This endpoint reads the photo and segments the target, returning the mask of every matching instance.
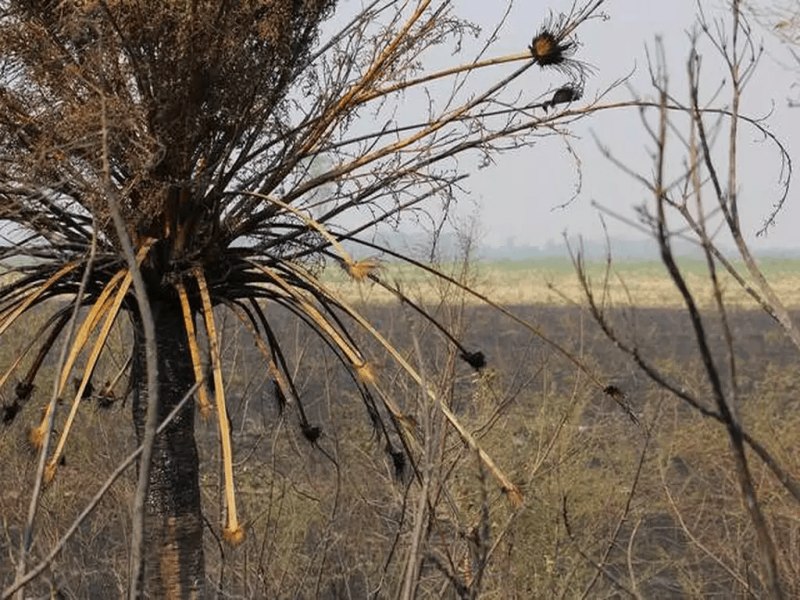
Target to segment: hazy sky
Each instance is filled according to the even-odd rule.
[[[460,212],[479,216],[483,242],[494,245],[514,238],[517,244],[541,245],[550,240],[558,241],[563,231],[593,239],[601,238],[598,216],[590,204],[594,200],[627,215],[647,198],[647,191],[599,154],[592,133],[625,162],[647,173],[652,163],[647,154],[647,140],[636,110],[598,113],[574,126],[574,145],[584,173],[581,192],[567,208],[556,208],[571,198],[576,187],[575,163],[558,139],[544,140],[533,148],[516,151],[498,158],[496,166],[474,172],[466,185],[471,191],[471,198],[460,203]],[[645,46],[652,47],[656,35],[664,40],[674,93],[686,99],[685,72],[689,46],[687,31],[693,26],[698,5],[693,1],[608,0],[603,7],[609,20],[594,20],[583,25],[578,36],[582,45],[575,56],[593,65],[595,73],[587,82],[585,97],[591,98],[635,69],[629,84],[642,96],[652,96],[646,65]],[[777,63],[790,60],[786,51],[769,32],[755,25],[755,36],[767,49],[756,76],[744,94],[743,112],[753,116],[769,116],[767,123],[791,151],[800,148],[800,108],[788,108],[787,98],[800,96],[798,89],[792,89],[796,74]],[[758,229],[779,195],[777,153],[751,129],[742,128],[739,194],[744,226],[751,235]],[[517,0],[512,16],[492,54],[498,55],[523,50],[550,10],[557,12],[567,10],[572,0],[533,1]],[[787,205],[769,235],[754,242],[754,247],[800,246],[800,212],[796,198],[800,186],[793,184]],[[460,0],[461,13],[489,31],[498,18],[504,2]],[[725,77],[720,59],[709,50],[704,56],[703,71],[711,88]],[[532,99],[558,84],[558,77],[547,76],[532,68],[529,79]],[[727,19],[722,0],[700,0],[708,16]],[[608,220],[612,236],[638,237],[628,226]],[[630,100],[631,90],[621,86],[605,100]],[[727,103],[728,97],[723,95],[719,103]]]

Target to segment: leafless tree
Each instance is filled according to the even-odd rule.
[[[640,99],[642,120],[652,145],[653,173],[644,175],[618,160],[607,147],[601,149],[612,162],[647,189],[652,199],[639,209],[640,222],[633,225],[652,235],[667,272],[687,312],[708,387],[708,400],[659,368],[642,349],[635,333],[624,327],[609,304],[605,286],[601,290],[592,286],[581,255],[575,255],[575,262],[591,312],[603,330],[652,380],[702,415],[718,422],[727,432],[741,496],[757,538],[761,565],[760,589],[775,598],[784,597],[786,578],[781,576],[781,550],[776,547],[770,525],[758,497],[750,450],[769,468],[790,499],[800,504],[800,485],[794,475],[782,466],[765,443],[753,437],[738,415],[739,389],[735,336],[730,320],[732,311],[721,280],[728,276],[758,307],[769,315],[777,328],[800,350],[800,332],[797,323],[761,268],[747,240],[748,235],[740,217],[740,141],[742,128],[754,129],[776,149],[781,168],[781,194],[774,200],[760,233],[772,226],[786,200],[792,160],[779,140],[763,122],[744,117],[740,111],[742,97],[755,72],[761,53],[739,2],[731,2],[728,25],[701,12],[687,63],[689,89],[686,100],[675,92],[661,47],[658,43],[649,68],[656,97],[653,101]],[[704,311],[675,252],[676,240],[693,242],[703,256],[713,296],[713,310]],[[725,71],[727,84],[721,89],[711,90],[715,97],[728,92],[727,104],[720,108],[707,106],[702,99],[709,96],[708,56],[700,56],[700,41],[708,43]],[[721,329],[721,344],[716,344],[710,330],[712,323]]]

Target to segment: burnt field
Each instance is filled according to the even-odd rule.
[[[413,534],[422,473],[428,473],[428,502],[420,544],[423,558],[420,597],[457,597],[458,586],[472,585],[476,576],[486,598],[637,596],[647,598],[766,596],[758,567],[758,545],[740,496],[724,427],[698,413],[648,377],[600,331],[587,312],[575,307],[531,305],[510,308],[535,327],[551,344],[490,308],[451,304],[428,307],[472,351],[483,351],[488,363],[479,373],[470,368],[433,327],[397,304],[361,305],[362,312],[423,372],[428,382],[525,496],[521,506],[514,505],[420,391],[365,335],[355,339],[373,356],[382,391],[402,409],[398,424],[414,443],[402,460],[397,457],[403,445],[392,433],[393,453],[373,426],[346,373],[299,324],[277,309],[269,309],[310,425],[321,428],[313,444],[300,426],[296,405],[280,406],[270,379],[248,333],[229,324],[222,335],[236,456],[236,484],[248,538],[235,549],[220,542],[221,476],[214,467],[218,447],[215,422],[198,420],[198,443],[202,456],[209,586],[232,598],[272,597],[331,598],[393,597],[402,577]],[[704,315],[708,338],[724,383],[744,428],[764,445],[793,477],[800,477],[797,354],[776,325],[763,312],[740,310],[729,315],[735,353],[735,388],[722,329],[715,314]],[[133,449],[130,405],[121,399],[106,409],[96,406],[80,414],[77,425],[86,435],[70,437],[65,463],[44,493],[33,555],[44,556],[120,461]],[[116,597],[125,590],[130,501],[134,483],[132,468],[108,493],[40,580],[37,592],[60,591],[66,598]],[[708,381],[688,315],[680,309],[644,308],[610,313],[614,331],[670,383],[713,409]],[[10,582],[36,461],[25,439],[25,427],[34,424],[50,390],[42,386],[12,425],[0,432],[2,530],[0,541],[2,587]],[[800,524],[794,502],[756,455],[750,455],[750,464],[778,551],[787,596],[800,596]],[[96,377],[107,377],[124,358],[128,332],[117,331],[118,354]],[[637,424],[602,387],[619,388]],[[5,347],[2,358],[5,366],[16,349]],[[2,391],[5,400],[13,391],[12,381]]]
[[[565,393],[585,375],[547,341],[552,341],[605,382],[618,387],[627,395],[634,410],[644,411],[656,395],[662,401],[660,388],[635,366],[634,361],[606,337],[587,312],[573,307],[536,305],[508,307],[512,312],[535,326],[542,336],[538,336],[489,307],[467,306],[457,310],[442,308],[436,315],[453,323],[464,346],[471,351],[480,351],[485,355],[487,366],[479,377],[455,355],[452,377],[459,390],[452,397],[457,408],[469,411],[471,388],[484,379],[490,379],[500,387],[517,386],[520,395],[541,393],[543,384],[550,393]],[[759,310],[736,310],[729,315],[731,332],[733,336],[736,379],[736,401],[741,407],[767,398],[788,410],[798,407],[797,389],[792,373],[798,363],[796,350],[770,317]],[[623,341],[656,366],[674,383],[702,397],[707,396],[707,377],[698,348],[696,335],[686,311],[672,308],[639,308],[610,313],[614,330]],[[447,342],[428,324],[423,323],[410,312],[390,304],[364,308],[364,314],[400,348],[410,349],[415,336],[419,342],[424,364],[439,365],[448,359]],[[304,338],[300,329],[284,321],[281,335],[297,341],[296,353],[306,359],[298,370],[299,380],[311,397],[322,397],[326,386],[346,383],[331,363],[322,379],[317,369],[304,369],[307,364],[321,365],[312,340]],[[729,355],[719,319],[714,313],[706,313],[703,324],[718,368],[729,386]],[[600,394],[591,404],[612,419],[615,412],[614,404]],[[251,369],[258,369],[259,359],[253,354]],[[680,400],[664,398],[669,403],[680,405]],[[380,348],[374,347],[373,353],[380,357]]]

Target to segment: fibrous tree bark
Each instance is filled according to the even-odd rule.
[[[145,537],[140,589],[153,598],[189,598],[201,596],[205,582],[203,552],[203,526],[199,478],[199,459],[194,434],[195,407],[189,402],[155,439],[145,506]],[[180,306],[176,299],[157,299],[151,303],[156,331],[156,347],[159,360],[158,378],[159,422],[163,421],[192,386],[194,377]],[[143,374],[145,340],[136,314],[134,318],[133,417],[137,440],[143,442],[148,399],[146,379]]]

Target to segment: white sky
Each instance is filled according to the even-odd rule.
[[[502,154],[489,168],[477,169],[477,161],[464,156],[459,166],[472,174],[465,184],[470,194],[458,202],[457,215],[461,221],[474,217],[479,224],[479,240],[481,244],[502,245],[512,240],[518,245],[542,246],[549,241],[560,243],[563,233],[600,241],[603,235],[597,211],[590,205],[594,201],[633,219],[634,209],[648,199],[648,191],[599,154],[593,135],[609,148],[618,159],[644,175],[652,171],[646,134],[636,109],[599,112],[571,127],[572,145],[581,164],[582,189],[569,206],[558,208],[574,196],[577,183],[576,162],[557,138],[543,139],[533,147]],[[634,89],[639,96],[652,98],[645,48],[652,49],[657,35],[663,40],[673,94],[687,100],[686,63],[690,48],[688,31],[695,26],[698,3],[694,0],[606,0],[602,8],[608,19],[595,19],[583,24],[578,33],[581,45],[575,57],[593,66],[594,74],[587,80],[584,101],[593,97],[633,71],[626,87],[618,87],[603,102],[630,100]],[[796,199],[800,185],[793,183],[784,209],[766,236],[754,237],[781,193],[779,155],[773,146],[764,142],[753,128],[740,127],[738,189],[743,228],[754,249],[800,247],[800,208]],[[759,24],[753,24],[755,42],[763,43],[766,51],[743,97],[742,114],[766,119],[765,124],[776,133],[791,155],[800,147],[800,108],[789,108],[788,98],[800,98],[800,69],[788,70],[793,61],[786,48]],[[515,0],[513,11],[489,56],[498,56],[523,51],[550,13],[567,12],[573,0]],[[458,15],[482,26],[484,36],[491,32],[505,10],[506,0],[455,0]],[[533,68],[525,74],[522,102],[531,102],[567,81],[566,77]],[[466,41],[458,57],[449,56],[452,48],[442,46],[426,57],[425,71],[464,63],[478,46]],[[726,73],[718,54],[706,44],[701,48],[707,96],[721,83]],[[427,96],[404,95],[397,117],[398,122],[414,121],[414,113],[427,114]],[[730,24],[726,0],[698,0],[708,19]],[[470,83],[482,89],[517,67],[518,62],[500,71],[483,70],[470,75]],[[626,224],[606,219],[611,236],[621,238],[642,238]],[[673,155],[672,174],[678,174],[682,166],[679,155]],[[334,22],[361,3],[346,4]],[[729,104],[729,95],[718,98],[717,106]],[[722,158],[727,146],[717,146]],[[794,179],[800,178],[800,159]],[[437,98],[435,88],[431,95],[435,105]]]
[[[495,166],[475,172],[466,184],[477,204],[484,244],[499,245],[514,237],[517,244],[542,245],[549,240],[559,241],[563,231],[596,240],[602,237],[597,213],[591,206],[592,199],[627,215],[646,198],[646,190],[598,154],[592,132],[621,159],[648,173],[651,163],[646,153],[647,140],[636,110],[599,113],[573,127],[578,139],[575,143],[583,168],[583,188],[577,199],[564,209],[554,208],[571,198],[576,183],[574,162],[555,140],[545,140],[536,147],[501,156]],[[693,25],[698,4],[691,0],[608,0],[602,8],[610,19],[589,21],[580,28],[579,38],[582,45],[576,56],[594,66],[596,74],[587,81],[586,96],[591,97],[635,68],[630,84],[641,95],[652,95],[646,64],[645,46],[652,48],[655,35],[663,38],[675,93],[685,98],[685,74],[689,45],[687,32]],[[742,112],[756,117],[770,115],[767,122],[791,152],[800,147],[800,108],[789,108],[787,98],[800,96],[794,85],[797,75],[777,62],[791,63],[785,48],[763,28],[754,24],[756,42],[763,41],[766,51],[756,76],[745,92]],[[777,153],[770,146],[759,142],[755,131],[743,128],[740,137],[741,152],[739,193],[743,225],[751,236],[759,228],[779,194]],[[572,0],[533,1],[519,0],[494,55],[518,51],[526,46],[550,10],[557,12],[567,10]],[[776,227],[754,242],[754,248],[800,246],[800,212],[796,198],[800,186],[795,183]],[[464,15],[489,30],[499,16],[503,2],[460,0]],[[721,61],[710,50],[704,57],[703,70],[709,82],[718,83],[725,76]],[[722,0],[700,0],[707,17],[723,18],[729,23]],[[607,220],[612,236],[635,238],[639,236],[627,226]],[[631,97],[629,89],[616,89],[608,99],[625,100]],[[533,78],[540,77],[531,69],[531,88],[542,84]],[[476,208],[465,201],[459,209],[466,213]],[[533,92],[534,97],[548,89],[549,83]],[[800,159],[798,160],[796,178],[800,177]]]

